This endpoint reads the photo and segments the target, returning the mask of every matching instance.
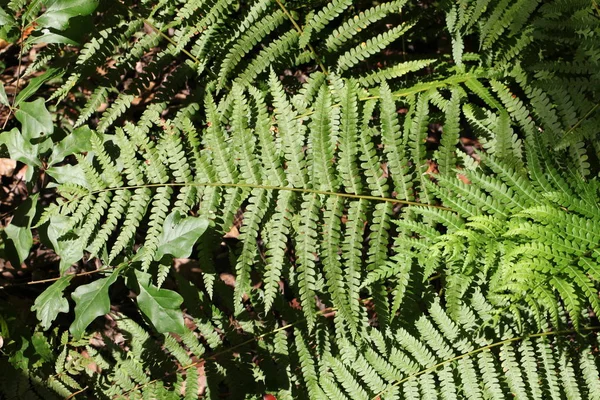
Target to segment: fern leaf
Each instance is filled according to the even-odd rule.
[[[338,73],[341,73],[349,69],[362,61],[384,49],[388,45],[396,40],[409,30],[413,26],[407,25],[400,25],[392,29],[366,41],[347,51],[338,58],[337,69]]]
[[[394,183],[394,186],[399,198],[409,200],[413,199],[411,187],[412,184],[406,154],[403,154],[402,150],[405,139],[401,133],[399,123],[397,119],[396,105],[388,85],[384,83],[381,88],[380,92],[381,100],[381,134],[387,159],[388,170]]]
[[[335,191],[338,186],[338,182],[334,172],[333,164],[335,137],[332,137],[332,125],[339,123],[330,116],[331,106],[331,101],[329,92],[324,85],[319,92],[315,105],[316,109],[309,127],[309,136],[308,147],[311,157],[310,162],[313,166],[312,171],[313,171],[312,182],[320,182],[320,186],[314,185],[317,189],[329,191]]]
[[[317,221],[318,211],[321,201],[318,195],[310,194],[303,196],[302,208],[300,216],[301,220],[301,224],[296,233],[296,247],[298,278],[298,288],[302,306],[307,322],[309,329],[313,329],[316,321],[315,301],[314,299],[316,287],[316,264],[315,255],[318,250],[317,239]]]
[[[325,44],[328,50],[333,52],[337,50],[341,47],[353,37],[361,31],[365,29],[370,25],[386,17],[391,13],[400,11],[406,2],[405,0],[398,1],[393,1],[380,4],[361,12],[354,17],[347,20],[339,27],[335,29],[333,33],[326,39]]]
[[[391,67],[374,71],[364,75],[359,76],[357,80],[361,85],[368,86],[373,86],[393,79],[401,77],[409,73],[421,70],[436,60],[430,59],[432,60],[423,60],[409,61],[397,64]]]
[[[291,216],[294,211],[294,201],[295,197],[293,193],[288,191],[281,191],[278,195],[276,208],[272,218],[272,223],[273,229],[270,234],[266,245],[266,264],[264,278],[265,284],[264,295],[265,307],[268,311],[272,305],[279,288],[280,275],[284,264],[286,246],[291,224]]]
[[[325,7],[315,14],[306,23],[299,41],[299,47],[304,49],[310,41],[311,36],[317,34],[324,29],[327,24],[341,13],[352,4],[352,0],[334,0],[325,6]]]
[[[238,314],[242,312],[242,303],[243,294],[250,294],[250,273],[251,269],[254,264],[258,249],[256,241],[258,234],[259,226],[266,212],[266,206],[270,199],[270,193],[262,189],[255,189],[250,196],[246,214],[244,220],[245,222],[241,230],[241,239],[243,243],[242,249],[236,265],[236,279],[234,292],[236,311]]]

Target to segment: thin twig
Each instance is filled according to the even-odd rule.
[[[88,389],[90,387],[88,386],[87,386],[82,389],[78,391],[73,393],[67,397],[66,396],[65,400],[69,400],[73,398],[77,395],[82,393]]]
[[[20,81],[23,52],[23,47],[22,42],[19,47],[19,56],[17,74],[17,78],[15,87],[15,91],[13,95],[12,104],[9,109],[9,113],[8,113],[3,125],[2,128],[4,130],[9,120],[14,109],[16,100],[18,93]],[[23,36],[24,30],[25,28],[23,24],[21,27],[21,36]]]
[[[58,277],[32,281],[12,284],[1,286],[0,285],[0,289],[7,289],[5,288],[24,286],[40,284],[54,282],[60,279],[65,276],[73,276],[73,278],[89,275],[110,270],[116,268],[112,266],[105,267],[95,270],[72,274],[67,274],[63,276]]]

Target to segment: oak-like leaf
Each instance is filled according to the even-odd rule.
[[[68,300],[63,295],[64,290],[69,286],[70,282],[74,275],[69,275],[61,277],[37,297],[31,310],[36,312],[36,315],[44,330],[48,330],[59,313],[67,313],[69,310]]]
[[[92,131],[87,126],[83,126],[76,129],[54,146],[49,162],[49,166],[51,166],[58,162],[63,161],[65,157],[73,154],[90,151],[91,149],[91,139]]]
[[[176,258],[185,258],[190,256],[194,245],[199,238],[205,231],[208,226],[208,220],[200,217],[187,217],[183,218],[179,212],[175,211],[168,215],[165,220],[163,226],[163,231],[159,242],[159,246],[155,255],[155,260],[160,260],[164,255],[168,254]]]
[[[52,116],[46,108],[43,98],[39,98],[32,102],[22,102],[15,113],[15,117],[21,122],[22,126],[21,130],[23,137],[26,141],[39,137],[45,134],[49,134],[53,132],[53,127]]]
[[[151,284],[150,275],[136,269],[135,273],[138,281],[140,292],[137,298],[137,302],[141,311],[146,315],[159,333],[167,333],[169,332],[181,334],[185,333],[183,314],[180,308],[183,301],[182,296],[171,290],[159,288]]]
[[[75,319],[70,328],[71,333],[77,340],[82,337],[86,329],[93,320],[98,317],[107,314],[110,310],[110,301],[108,291],[110,287],[116,280],[118,276],[118,272],[116,269],[109,277],[103,278],[86,285],[79,286],[72,294],[72,298],[75,302]]]

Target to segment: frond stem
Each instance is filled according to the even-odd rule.
[[[291,14],[286,8],[280,0],[276,0],[277,3],[282,10],[288,18],[300,35],[304,33],[303,29],[299,26]],[[328,70],[322,62],[318,54],[314,48],[310,43],[307,43],[307,46],[313,54],[317,63],[325,75],[328,75]]]
[[[420,87],[415,87],[405,90],[401,90],[391,95],[398,98],[405,97],[422,92],[443,87],[449,85],[463,83],[472,78],[480,78],[480,76],[473,74],[462,74],[443,80],[434,81],[427,85],[423,85]],[[372,96],[359,97],[358,101],[376,100],[382,98],[378,95],[370,95]],[[299,119],[311,116],[315,111],[310,111],[297,116],[293,119]],[[337,108],[341,107],[340,103],[332,104],[332,107]]]
[[[276,329],[254,337],[236,345],[211,355],[207,357],[203,357],[199,360],[188,365],[180,367],[175,372],[168,373],[161,377],[142,384],[138,384],[137,386],[122,394],[124,395],[161,380],[168,376],[178,373],[197,366],[208,359],[214,359],[221,355],[226,354],[246,345],[259,340],[276,333],[290,328],[306,319],[300,319],[292,323],[289,323]],[[337,307],[330,307],[319,311],[316,313],[322,315],[327,313],[336,311]]]
[[[139,185],[115,187],[107,188],[90,192],[86,195],[93,195],[103,193],[108,191],[127,190],[133,190],[142,188],[169,187],[186,187],[190,186],[209,187],[226,187],[273,190],[285,190],[295,192],[314,194],[329,196],[335,196],[360,200],[378,201],[417,206],[431,207],[449,211],[454,211],[452,209],[439,205],[430,204],[392,198],[374,196],[370,195],[360,195],[348,193],[343,193],[304,188],[287,187],[283,186],[260,185],[247,183],[234,183],[208,182],[206,183],[160,183]],[[68,201],[69,202],[79,199],[81,197],[76,197]]]
[[[146,24],[157,33],[166,40],[173,45],[177,47],[177,44],[172,38],[167,35],[161,30],[159,29],[148,20],[143,18],[143,22]],[[200,65],[200,60],[183,47],[181,50],[181,52],[191,59],[196,65]],[[218,78],[210,69],[206,69],[206,72],[214,79]]]
[[[127,394],[135,390],[163,379],[167,376],[173,375],[175,373],[184,371],[193,367],[197,366],[208,359],[215,359],[220,356],[231,352],[246,345],[290,328],[306,320],[302,318],[294,322],[290,323],[273,330],[251,338],[241,343],[206,357],[203,357],[199,360],[188,365],[179,368],[174,372],[167,374],[161,378],[158,378],[146,383],[138,385],[124,394]],[[316,315],[324,315],[328,313],[337,311],[338,307],[329,307],[318,311]],[[362,303],[372,300],[372,297],[361,299]]]
[[[373,400],[379,399],[381,395],[385,393],[393,387],[396,387],[405,382],[424,374],[434,371],[442,366],[461,359],[466,358],[484,351],[509,343],[516,342],[532,338],[543,337],[555,335],[566,335],[578,332],[572,328],[572,330],[554,331],[549,331],[531,334],[508,339],[493,343],[449,359],[443,361],[431,367],[422,370],[416,373],[412,374],[388,387],[375,395],[372,399]],[[583,327],[581,330],[590,331],[595,331],[600,330],[600,326]]]
[[[167,35],[161,30],[159,29],[149,21],[146,18],[142,21],[146,24],[157,33],[173,45],[177,46],[177,44],[172,38]],[[180,50],[193,61],[198,65],[201,61],[187,50],[185,49]]]
[[[587,113],[585,113],[587,114],[577,121],[577,123],[572,126],[565,134],[565,136],[570,134],[573,131],[584,121],[599,107],[600,107],[600,103],[598,103],[590,109]]]

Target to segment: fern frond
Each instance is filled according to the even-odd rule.
[[[375,37],[370,39],[347,51],[338,58],[337,67],[338,73],[342,73],[375,54],[379,52],[406,33],[412,26],[408,25],[400,25],[386,32],[380,34]]]
[[[329,51],[336,51],[354,36],[370,25],[386,17],[391,13],[400,11],[406,2],[405,0],[400,0],[380,4],[361,12],[354,17],[346,21],[339,27],[335,29],[333,33],[326,38],[325,45]]]

